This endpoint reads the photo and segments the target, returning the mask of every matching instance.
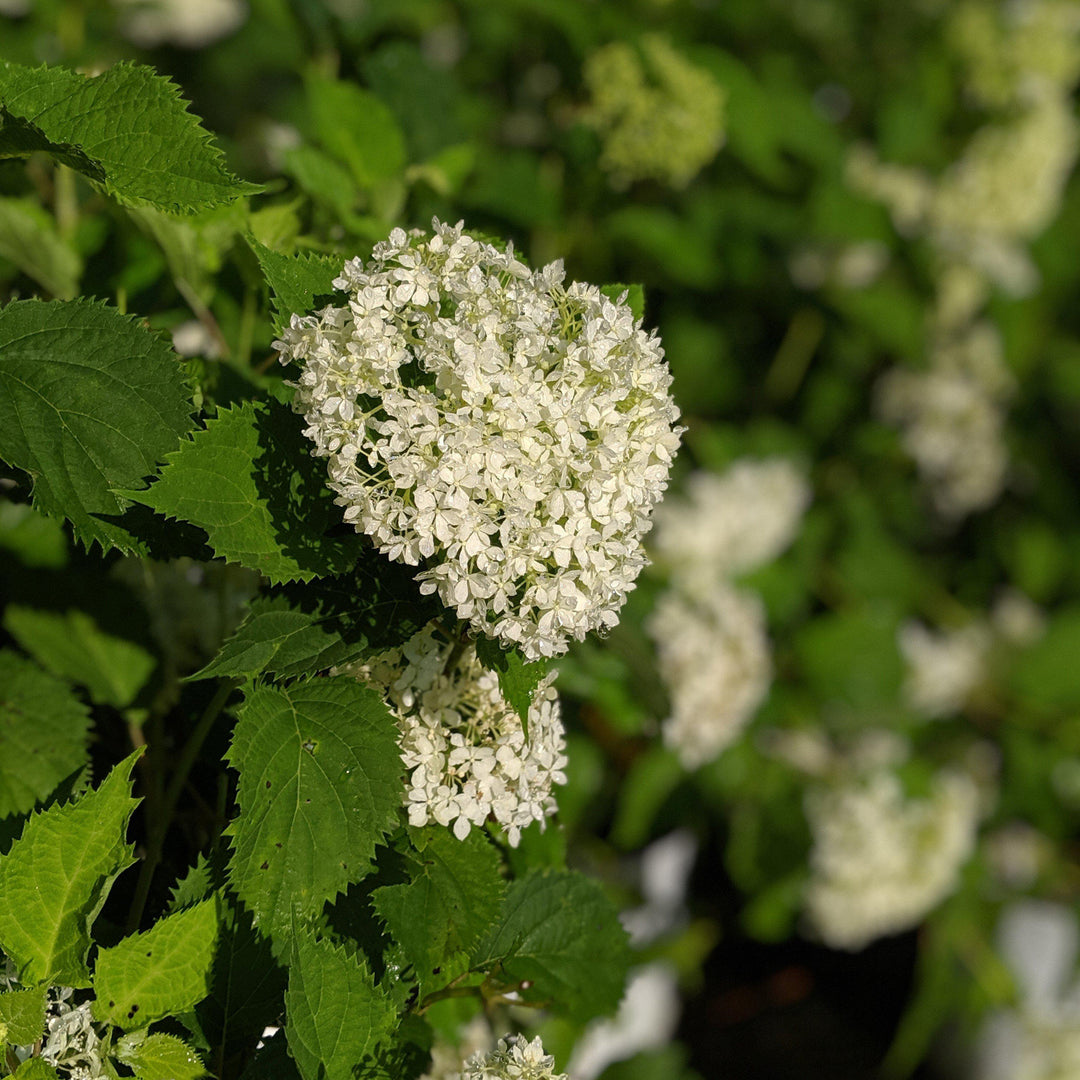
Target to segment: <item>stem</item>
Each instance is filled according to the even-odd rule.
[[[441,1000],[472,996],[482,997],[481,987],[477,985],[469,986],[455,986],[451,985],[426,995],[416,1011],[416,1015],[421,1015],[433,1004]]]
[[[163,845],[177,802],[203,744],[229,697],[238,684],[235,680],[227,680],[220,686],[204,711],[181,753],[169,784],[162,799],[157,820],[149,835],[146,855],[142,864],[128,921],[128,933],[137,929],[144,911],[154,873],[161,860]]]
[[[78,218],[78,206],[74,172],[69,167],[58,163],[54,177],[54,207],[58,231],[63,240],[69,243],[74,239]]]

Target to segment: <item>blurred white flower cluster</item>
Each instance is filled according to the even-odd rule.
[[[121,14],[121,29],[126,37],[140,47],[151,48],[165,43],[188,48],[200,48],[232,33],[247,19],[248,9],[243,0],[112,0]]]
[[[995,1013],[984,1027],[977,1046],[975,1075],[978,1080],[1069,1080],[1080,1075],[1080,984],[1075,980],[1078,943],[1076,913],[1062,905],[1026,899],[1006,909],[998,926],[997,947],[1014,975],[1018,991],[1017,1008]]]
[[[906,622],[898,632],[898,644],[907,668],[904,695],[911,707],[927,718],[939,718],[959,713],[989,674],[993,651],[1001,645],[1019,649],[1030,645],[1042,635],[1045,621],[1044,613],[1023,594],[1015,590],[1006,590],[998,599],[988,619],[976,619],[961,627],[939,631],[932,630],[917,621]]]
[[[477,1055],[483,1056],[492,1049],[494,1039],[489,1023],[483,1015],[478,1015],[457,1030],[458,1041],[453,1042],[444,1037],[437,1035],[431,1049],[431,1060],[427,1070],[418,1080],[461,1080],[461,1073],[466,1061]]]
[[[680,434],[661,343],[643,330],[626,303],[607,299],[594,285],[565,283],[561,261],[532,273],[513,256],[436,220],[433,236],[398,229],[375,247],[371,263],[351,259],[333,285],[348,292],[348,305],[293,319],[277,347],[283,361],[303,364],[293,407],[304,414],[316,456],[328,457],[329,482],[350,521],[392,559],[425,567],[416,579],[477,630],[518,646],[529,659],[558,655],[591,630],[615,625],[621,605],[646,561],[641,542],[664,488]]]
[[[897,775],[880,769],[866,776],[853,777],[834,786],[810,790],[806,800],[806,811],[814,842],[810,856],[811,878],[804,893],[809,920],[825,942],[832,947],[857,950],[880,937],[911,928],[957,887],[961,868],[973,852],[979,815],[978,789],[972,779],[962,772],[943,770],[935,776],[931,792],[924,798],[907,799]]]
[[[805,480],[788,460],[776,459],[742,459],[721,476],[699,471],[689,479],[686,499],[667,501],[657,513],[655,544],[659,562],[671,573],[671,587],[662,594],[646,626],[657,645],[659,671],[671,699],[672,712],[662,728],[665,741],[677,751],[685,768],[695,768],[714,758],[736,738],[764,699],[771,680],[771,663],[764,608],[758,596],[731,583],[731,578],[771,561],[791,543],[810,496]]]
[[[878,386],[879,410],[885,420],[901,427],[903,447],[914,460],[937,511],[946,519],[955,520],[994,503],[1004,484],[1009,457],[1004,438],[1007,401],[1012,388],[1012,379],[1004,364],[1000,335],[992,324],[981,320],[954,337],[935,341],[928,370],[916,371],[897,366],[885,375]]]
[[[496,1049],[486,1054],[480,1053],[469,1059],[461,1075],[461,1080],[569,1080],[566,1073],[554,1073],[554,1056],[545,1054],[540,1036],[536,1036],[532,1041],[526,1041],[520,1036],[500,1040]]]
[[[652,34],[643,36],[637,47],[619,40],[597,49],[585,62],[584,77],[592,98],[584,119],[602,135],[601,167],[609,174],[613,187],[624,188],[636,180],[652,179],[677,189],[685,187],[722,147],[725,138],[724,115],[726,93],[709,72],[693,64],[662,37]]]
[[[472,643],[451,640],[433,623],[401,646],[367,661],[340,669],[379,689],[398,720],[403,764],[408,772],[406,799],[410,823],[420,827],[432,821],[451,827],[458,838],[463,840],[474,826],[482,826],[490,816],[504,828],[510,845],[518,846],[521,829],[554,813],[553,784],[565,784],[564,732],[558,698],[551,684],[554,672],[535,690],[528,716],[528,736],[518,715],[500,693],[496,674],[482,668]]]

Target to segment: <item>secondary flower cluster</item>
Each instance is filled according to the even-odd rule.
[[[496,1049],[487,1054],[478,1054],[468,1060],[460,1080],[568,1080],[567,1073],[554,1074],[554,1056],[545,1054],[540,1036],[536,1036],[530,1043],[518,1036],[509,1040],[500,1039]]]
[[[957,887],[961,868],[973,851],[979,811],[977,786],[966,774],[954,771],[939,772],[928,798],[906,799],[897,775],[884,769],[865,777],[809,793],[806,810],[814,842],[810,858],[812,877],[805,894],[810,920],[826,943],[836,948],[859,949],[877,938],[911,928]]]
[[[672,586],[661,595],[646,627],[656,642],[659,672],[670,696],[672,712],[662,727],[665,741],[677,751],[685,768],[696,768],[718,755],[736,739],[768,693],[772,669],[764,606],[758,596],[731,583],[731,579],[774,559],[792,542],[810,495],[805,480],[788,460],[774,459],[741,459],[722,475],[700,472],[689,477],[686,499],[668,501],[658,510],[655,543],[659,564],[669,570]]]
[[[283,361],[302,363],[293,407],[304,415],[316,455],[328,458],[329,481],[348,522],[369,535],[389,558],[424,567],[417,579],[476,630],[515,645],[530,659],[559,654],[591,630],[610,627],[645,561],[641,541],[663,491],[680,432],[660,341],[643,330],[626,303],[607,298],[594,285],[565,283],[561,262],[533,272],[506,252],[435,220],[433,237],[397,229],[375,248],[371,262],[351,259],[334,285],[348,294],[348,305],[293,319],[276,347]]]
[[[614,187],[625,187],[635,180],[653,179],[676,188],[684,188],[723,146],[725,92],[709,72],[691,63],[665,40],[657,35],[644,35],[638,49],[625,42],[614,42],[597,50],[585,61],[584,76],[593,98],[585,117],[599,132],[604,140],[600,164],[610,175]]]
[[[403,764],[409,773],[406,796],[410,824],[421,827],[432,821],[451,827],[460,840],[491,817],[504,828],[511,846],[518,845],[521,830],[535,821],[542,821],[556,809],[551,786],[565,783],[564,729],[552,675],[535,690],[528,715],[528,736],[517,713],[501,695],[496,674],[482,668],[472,643],[451,640],[433,623],[400,647],[343,670],[380,690],[398,721]]]

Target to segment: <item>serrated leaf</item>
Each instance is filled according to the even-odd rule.
[[[222,1047],[226,1057],[250,1051],[266,1027],[267,1018],[280,1016],[287,974],[276,962],[268,940],[254,928],[251,913],[239,907],[231,896],[223,891],[221,897],[218,947],[214,962],[210,993],[197,1008],[197,1016],[202,1029],[213,1044]]]
[[[76,250],[59,235],[54,219],[36,203],[28,199],[0,198],[0,256],[10,261],[21,271],[58,299],[71,299],[78,294],[83,261]]]
[[[645,303],[644,287],[640,284],[610,284],[600,288],[601,294],[616,302],[622,300],[625,293],[625,302],[630,309],[635,320],[644,319]]]
[[[92,78],[61,68],[30,68],[8,63],[0,67],[0,158],[43,150],[98,183],[116,198],[133,203],[146,203],[168,210],[194,210],[212,207],[261,190],[234,177],[224,166],[222,156],[169,79],[144,66],[121,63]]]
[[[57,1080],[58,1074],[52,1066],[39,1057],[32,1057],[21,1063],[12,1075],[17,1080]]]
[[[421,597],[411,569],[389,562],[372,550],[366,548],[352,574],[281,587],[253,602],[246,620],[206,667],[190,678],[194,679],[271,674],[283,677],[311,674],[401,645],[441,612],[441,607],[433,597]]]
[[[473,950],[473,968],[491,969],[497,966],[508,983],[531,983],[520,992],[526,1001],[549,1002],[552,1009],[582,1020],[613,1012],[621,999],[630,957],[627,934],[619,922],[617,910],[597,883],[576,872],[535,871],[510,885],[499,921]]]
[[[350,677],[304,679],[286,688],[256,688],[243,703],[227,760],[240,774],[237,796],[241,815],[228,827],[234,843],[229,877],[239,897],[253,913],[257,924],[270,933],[291,927],[294,912],[310,916],[321,911],[324,902],[367,874],[376,844],[395,822],[404,792],[395,721],[379,695]]]
[[[368,187],[400,175],[405,167],[406,155],[404,136],[394,115],[376,95],[351,83],[313,75],[307,81],[307,94],[315,132],[323,147],[346,164],[359,184]]]
[[[330,942],[303,935],[294,944],[286,996],[286,1033],[290,1051],[304,1080],[352,1080],[357,1065],[392,1033],[397,1017],[393,1005],[377,987],[362,957],[353,957]]]
[[[84,543],[133,551],[136,545],[124,528],[101,517],[121,515],[126,505],[112,490],[140,485],[191,426],[190,392],[182,370],[167,342],[134,320],[105,305],[85,300],[69,301],[15,301],[0,310],[0,458],[32,475],[35,506],[51,515],[66,515]]]
[[[217,417],[169,456],[158,480],[146,490],[122,493],[170,518],[178,518],[206,530],[211,547],[219,557],[259,571],[274,584],[342,573],[355,565],[361,550],[361,539],[351,530],[333,538],[325,535],[330,528],[341,525],[340,513],[326,484],[325,465],[310,456],[299,419],[281,404],[248,402],[236,408],[219,409]]]
[[[282,254],[267,247],[252,238],[248,240],[256,256],[274,298],[274,331],[279,337],[293,313],[304,315],[332,301],[334,291],[332,281],[341,274],[344,260],[337,257],[312,253]]]
[[[24,649],[55,675],[86,687],[93,702],[123,708],[131,703],[156,667],[156,659],[135,642],[106,633],[88,613],[75,609],[63,613],[11,605],[4,612],[3,626]]]
[[[501,694],[520,717],[526,736],[528,736],[528,715],[534,692],[549,672],[550,666],[546,660],[527,662],[516,648],[504,649],[494,639],[479,637],[476,643],[477,657],[486,668],[496,673]]]
[[[218,923],[215,900],[209,899],[158,920],[150,930],[130,935],[113,947],[99,949],[93,980],[95,996],[93,1011],[96,1018],[126,1029],[142,1027],[168,1015],[185,1011],[199,1003],[208,994],[210,973],[216,945]]]
[[[33,1043],[43,1035],[45,1029],[46,987],[26,988],[0,993],[0,1030],[6,1029],[6,1042],[17,1045],[25,1045]],[[5,1040],[1,1037],[0,1044]]]
[[[407,865],[410,882],[382,887],[371,893],[374,907],[414,967],[422,991],[437,979],[436,969],[443,967],[448,958],[467,949],[498,919],[504,891],[499,856],[482,832],[474,831],[462,842],[441,827],[425,830],[409,829],[417,848]]]
[[[130,1068],[138,1080],[195,1080],[209,1074],[196,1051],[175,1036],[162,1033],[148,1034],[143,1031],[123,1036],[116,1045],[115,1057]]]
[[[64,683],[45,672],[31,661],[7,650],[0,652],[0,818],[28,812],[45,799],[61,781],[84,764],[90,724],[89,712]]]
[[[59,805],[33,815],[7,854],[0,858],[0,947],[13,961],[24,984],[56,983],[80,988],[91,985],[85,959],[90,946],[90,929],[117,875],[133,862],[131,846],[125,842],[126,825],[138,801],[131,796],[131,772],[140,750],[120,762],[96,791],[91,791],[77,802]]]
[[[208,898],[214,890],[215,886],[212,867],[204,855],[200,853],[195,864],[177,882],[170,891],[171,897],[168,912],[175,912],[192,906]]]

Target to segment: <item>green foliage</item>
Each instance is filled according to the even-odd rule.
[[[520,717],[527,736],[528,732],[528,715],[534,693],[537,687],[550,671],[550,665],[543,661],[527,662],[518,649],[504,649],[493,639],[481,637],[477,639],[477,656],[484,666],[497,674],[501,693]]]
[[[109,634],[101,629],[89,614],[75,609],[60,613],[10,605],[4,614],[3,625],[21,646],[53,674],[86,688],[93,702],[121,708],[130,705],[155,668],[156,660],[150,653],[132,641]]]
[[[323,903],[368,873],[375,847],[394,822],[401,799],[401,776],[394,720],[378,694],[348,677],[305,679],[286,687],[259,687],[246,694],[227,759],[241,776],[237,795],[241,815],[229,826],[233,849],[229,879],[259,927],[272,934],[290,932],[295,915],[312,916],[321,911]]]
[[[645,312],[645,298],[643,285],[638,284],[613,284],[601,287],[600,291],[605,296],[615,301],[619,301],[625,295],[625,301],[629,307],[635,319],[643,319]]]
[[[183,1013],[199,1003],[208,994],[210,972],[216,945],[218,920],[214,900],[206,900],[160,919],[150,930],[129,936],[112,948],[102,948],[98,953],[94,975],[94,1016],[126,1029],[139,1028],[170,1015]]]
[[[412,844],[406,860],[407,883],[379,887],[372,895],[374,907],[412,965],[422,992],[447,981],[446,974],[457,954],[465,953],[500,914],[504,890],[498,855],[484,835],[475,830],[462,842],[440,827],[433,826],[423,830],[409,829]]]
[[[217,556],[260,572],[271,582],[280,583],[342,573],[355,564],[360,552],[359,539],[350,530],[330,540],[325,533],[341,521],[323,477],[323,467],[309,456],[298,419],[281,405],[248,402],[239,407],[219,410],[217,417],[169,456],[158,480],[145,491],[128,491],[123,494],[167,517],[180,519],[204,529]]]
[[[96,182],[117,199],[175,210],[200,210],[258,191],[258,186],[239,181],[225,169],[220,154],[195,116],[189,113],[174,84],[147,67],[121,63],[92,78],[60,68],[28,68],[8,63],[0,67],[0,158],[44,150]]]
[[[46,992],[44,987],[29,988],[0,992],[0,1031],[6,1030],[6,1041],[12,1044],[21,1045],[31,1044],[41,1037],[45,1027]],[[0,1044],[4,1042],[4,1037],[0,1035]]]
[[[131,772],[140,753],[136,751],[115,767],[99,787],[76,802],[54,806],[29,818],[22,833],[5,856],[0,857],[0,947],[15,962],[21,982],[32,986],[50,981],[78,988],[91,985],[86,959],[91,944],[90,929],[118,874],[133,862],[131,847],[125,842],[126,825],[138,801],[131,797]]]
[[[521,995],[527,1001],[549,1003],[552,1008],[581,1020],[613,1012],[619,1003],[630,958],[627,934],[618,923],[615,907],[597,883],[576,872],[534,871],[510,884],[499,918],[473,949],[472,965],[483,968],[497,966],[503,980],[523,985]]]
[[[253,240],[251,244],[272,294],[275,309],[274,332],[279,335],[288,324],[292,314],[305,314],[326,305],[333,293],[333,280],[341,273],[343,261],[334,257],[309,253],[285,255]]]
[[[42,670],[33,662],[3,649],[0,653],[0,817],[28,812],[38,803],[43,802],[62,780],[80,768],[85,762],[90,720],[88,711],[62,682]]]
[[[148,1034],[143,1031],[130,1033],[118,1041],[115,1052],[116,1058],[130,1068],[138,1080],[194,1080],[207,1075],[207,1071],[197,1053],[180,1039],[175,1036],[163,1033]]]
[[[0,458],[31,475],[35,505],[48,514],[67,516],[82,542],[132,551],[139,545],[118,519],[127,504],[113,490],[140,484],[191,426],[189,391],[181,368],[166,343],[135,321],[104,305],[84,300],[65,302],[17,301],[0,309]]]
[[[286,1032],[290,1052],[304,1080],[352,1080],[359,1065],[391,1034],[396,1023],[396,1012],[386,996],[375,984],[370,971],[362,958],[351,955],[327,940],[318,940],[309,934],[300,932],[294,940],[286,999]]]
[[[12,1075],[19,1080],[57,1080],[57,1072],[53,1067],[40,1058],[32,1057],[23,1062]]]
[[[82,260],[70,244],[60,237],[54,219],[32,200],[0,197],[0,258],[6,258],[55,297],[64,300],[74,299],[78,292],[78,285],[82,270]]]

